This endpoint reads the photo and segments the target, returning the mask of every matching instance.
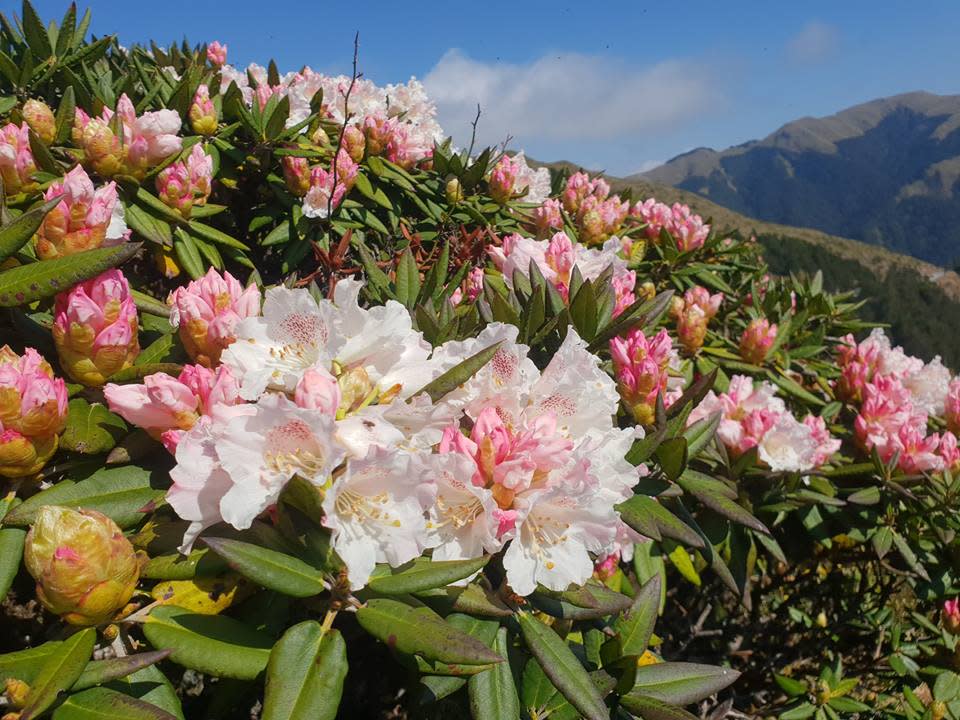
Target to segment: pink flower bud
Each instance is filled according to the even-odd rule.
[[[159,196],[170,207],[179,211],[185,218],[189,218],[194,205],[204,206],[211,191],[212,169],[212,158],[206,154],[199,143],[194,145],[186,161],[172,164],[158,174],[156,184]]]
[[[480,266],[470,271],[465,282],[467,298],[472,302],[476,300],[483,291],[484,281],[484,270]]]
[[[197,363],[211,368],[218,364],[221,351],[235,340],[234,331],[237,323],[244,318],[258,315],[260,311],[260,291],[254,284],[245,289],[233,276],[226,272],[222,276],[212,267],[204,277],[174,291],[167,301],[172,306],[171,323],[178,328],[181,340],[188,353]]]
[[[454,177],[447,182],[445,188],[445,198],[448,204],[456,204],[462,201],[464,196],[462,186],[458,178]]]
[[[677,320],[677,331],[680,344],[690,353],[695,353],[702,347],[706,334],[709,321],[716,313],[723,298],[722,292],[711,296],[705,288],[697,286],[687,291],[682,299],[675,298],[670,314]]]
[[[578,172],[569,177],[564,190],[561,194],[561,199],[565,210],[569,213],[573,215],[577,213],[583,200],[591,193],[593,186],[588,174],[583,172]]]
[[[354,162],[358,163],[362,161],[364,156],[366,142],[364,132],[359,128],[354,125],[347,125],[343,130],[342,147]]]
[[[541,206],[533,210],[533,224],[538,238],[544,238],[552,234],[552,232],[563,228],[563,222],[560,201],[556,199],[547,199]]]
[[[222,44],[218,41],[213,41],[207,45],[206,55],[211,64],[217,67],[223,66],[226,62],[227,54],[227,44]]]
[[[210,136],[216,133],[218,122],[218,115],[215,105],[210,98],[209,89],[206,84],[199,84],[189,111],[192,130],[201,135]]]
[[[111,225],[117,216],[122,220],[122,205],[118,207],[118,197],[115,183],[111,182],[95,190],[92,182],[82,166],[76,166],[60,181],[52,183],[44,195],[45,200],[61,197],[61,202],[46,215],[36,235],[36,249],[38,257],[45,260],[69,255],[101,247],[108,240],[123,240],[128,234],[123,223]]]
[[[491,171],[489,182],[489,190],[491,198],[499,204],[503,204],[510,200],[513,196],[518,175],[521,169],[519,163],[504,153]]]
[[[287,156],[282,157],[282,165],[285,183],[292,194],[298,197],[304,197],[310,188],[311,178],[311,171],[307,159],[303,157]]]
[[[610,350],[619,392],[625,404],[640,425],[649,425],[653,423],[657,396],[667,391],[669,377],[668,370],[677,358],[669,335],[664,329],[649,340],[640,329],[630,331],[625,337],[614,337],[610,342]]]
[[[315,410],[334,418],[341,403],[341,392],[336,379],[328,372],[318,368],[306,370],[296,387],[294,397],[296,404],[303,408]]]
[[[776,324],[772,324],[765,318],[760,318],[751,321],[742,334],[739,345],[740,356],[744,361],[760,366],[766,358],[776,339],[778,329]]]
[[[141,560],[117,525],[107,516],[92,510],[75,510],[54,505],[41,506],[26,539],[24,561],[28,570],[37,582],[37,597],[46,608],[73,625],[98,625],[109,621],[131,599],[139,578]]]
[[[28,125],[45,144],[49,145],[53,142],[56,131],[56,120],[51,108],[44,102],[30,98],[24,103],[22,111],[23,117]]]
[[[19,126],[10,123],[0,129],[0,174],[3,180],[5,192],[9,195],[13,195],[23,191],[32,190],[35,185],[32,176],[37,170],[29,143],[29,127],[25,122]]]
[[[53,336],[63,368],[71,378],[88,386],[101,386],[112,375],[131,366],[139,353],[137,310],[126,279],[118,269],[112,269],[93,279],[78,284],[68,292],[58,295],[56,299]]]
[[[21,357],[5,345],[0,351],[0,476],[17,477],[32,475],[41,469],[57,448],[57,436],[65,425],[67,410],[67,394],[64,380],[54,377],[49,364],[33,348],[27,348]]]
[[[941,622],[944,628],[950,633],[955,635],[960,633],[960,600],[954,599],[945,601],[941,613]]]

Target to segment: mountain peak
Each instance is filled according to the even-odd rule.
[[[738,212],[772,222],[812,227],[834,234],[879,244],[939,264],[950,264],[960,257],[960,162],[960,95],[939,95],[921,90],[865,102],[825,117],[805,117],[789,122],[765,137],[720,151],[699,147],[637,177],[694,191]]]

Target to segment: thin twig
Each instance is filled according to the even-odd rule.
[[[338,179],[337,157],[342,146],[345,130],[350,119],[349,108],[349,99],[353,89],[359,76],[357,70],[359,46],[359,31],[355,33],[351,81],[344,97],[343,123],[341,127],[337,144],[332,163],[333,177],[333,185],[328,199],[327,216],[329,220],[332,212],[333,199],[335,195]]]
[[[467,155],[468,159],[472,156],[476,138],[477,127],[481,114],[481,107],[478,101],[476,115],[471,124],[472,128],[471,140]]]

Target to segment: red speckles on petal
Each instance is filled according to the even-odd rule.
[[[328,330],[321,318],[315,315],[299,314],[294,314],[288,316],[281,321],[279,325],[281,332],[288,336],[295,343],[307,345],[322,344],[327,342],[328,336]]]
[[[571,398],[560,395],[551,395],[544,400],[541,404],[542,410],[552,412],[559,417],[564,417],[574,415],[577,409],[576,404]]]
[[[516,371],[518,366],[518,358],[514,355],[500,348],[495,354],[491,362],[495,380],[500,383],[504,383],[510,379]]]

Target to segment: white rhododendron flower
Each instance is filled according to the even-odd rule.
[[[347,464],[346,469],[326,492],[323,502],[324,525],[332,530],[333,546],[346,564],[351,588],[358,589],[366,584],[377,563],[388,563],[392,566],[401,565],[419,556],[426,547],[427,533],[423,507],[430,503],[431,487],[423,482],[419,459],[413,454],[373,447],[365,458],[352,460]]]
[[[817,446],[810,427],[800,422],[790,413],[780,415],[773,427],[765,432],[758,446],[758,456],[773,472],[800,472],[814,469]]]

